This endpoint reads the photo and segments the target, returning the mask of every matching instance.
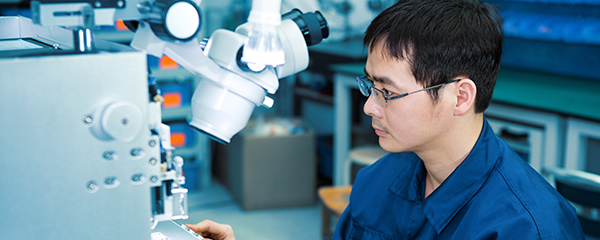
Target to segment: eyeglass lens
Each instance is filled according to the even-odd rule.
[[[359,86],[359,89],[363,95],[367,97],[370,95],[371,91],[372,82],[370,85],[368,81],[370,81],[364,79],[365,77],[363,76],[361,77],[357,77],[358,82]]]
[[[375,99],[375,103],[381,107],[385,107],[387,106],[387,102],[383,93],[378,89],[373,87],[373,82],[370,80],[365,76],[361,76],[357,78],[358,80],[358,84],[360,91],[365,97],[369,97],[372,94]]]
[[[371,87],[371,92],[374,97],[375,101],[377,105],[383,108],[386,108],[387,106],[387,102],[384,95],[380,90],[373,87]]]
[[[379,106],[384,108],[387,106],[387,102],[384,95],[380,90],[373,87],[373,83],[365,76],[359,76],[361,77],[357,77],[357,78],[359,85],[359,89],[364,96],[368,97],[373,94],[376,104]]]

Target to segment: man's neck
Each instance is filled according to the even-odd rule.
[[[427,174],[425,182],[425,192],[424,197],[428,196],[443,183],[448,176],[463,162],[470,153],[477,141],[481,132],[483,125],[483,115],[479,114],[466,121],[460,121],[456,123],[457,125],[450,127],[448,131],[437,138],[438,141],[434,141],[429,150],[419,152],[415,153],[422,159],[427,170]]]

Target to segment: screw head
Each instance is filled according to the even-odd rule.
[[[89,115],[87,115],[82,118],[84,119],[82,119],[85,124],[91,124],[93,121],[92,117]]]
[[[144,155],[145,154],[143,150],[144,149],[138,148],[133,148],[130,152],[131,156],[134,157],[140,157]]]
[[[142,174],[136,174],[132,175],[132,178],[131,178],[133,182],[140,182],[144,180],[144,175]]]
[[[152,176],[150,179],[150,180],[152,183],[156,183],[158,181],[158,177],[156,176]]]
[[[111,185],[115,184],[116,178],[114,177],[107,177],[104,182],[107,185]]]
[[[155,147],[156,145],[156,141],[154,140],[150,140],[149,143],[150,148],[151,147]]]
[[[114,160],[118,159],[118,154],[117,156],[116,152],[112,151],[105,151],[103,154],[103,158],[107,160]]]
[[[91,180],[86,183],[86,187],[88,191],[92,192],[92,193],[97,191],[99,188],[98,184],[95,181]]]
[[[156,158],[152,158],[149,160],[149,164],[154,166],[154,164],[155,166],[158,162]]]

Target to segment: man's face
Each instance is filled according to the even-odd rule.
[[[379,143],[384,150],[391,152],[400,152],[409,151],[413,152],[424,151],[435,146],[436,142],[441,136],[452,117],[452,105],[444,99],[444,89],[440,89],[440,102],[435,103],[426,91],[409,95],[405,97],[388,101],[386,107],[377,105],[374,96],[370,96],[364,106],[364,112],[372,118],[372,125],[379,138]],[[366,75],[374,82],[374,86],[391,96],[410,92],[424,88],[415,79],[412,73],[410,64],[405,60],[399,60],[389,56],[379,42],[369,53],[365,69]]]

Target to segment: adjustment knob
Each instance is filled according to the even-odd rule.
[[[164,40],[169,40],[188,41],[194,38],[199,32],[201,25],[201,16],[199,7],[193,2],[189,0],[156,0],[149,14],[149,23],[155,35]]]
[[[120,101],[108,105],[102,113],[101,122],[101,127],[104,133],[108,137],[119,141],[128,142],[132,141],[139,135],[143,128],[144,122],[144,117],[143,113],[139,107],[130,102]]]

